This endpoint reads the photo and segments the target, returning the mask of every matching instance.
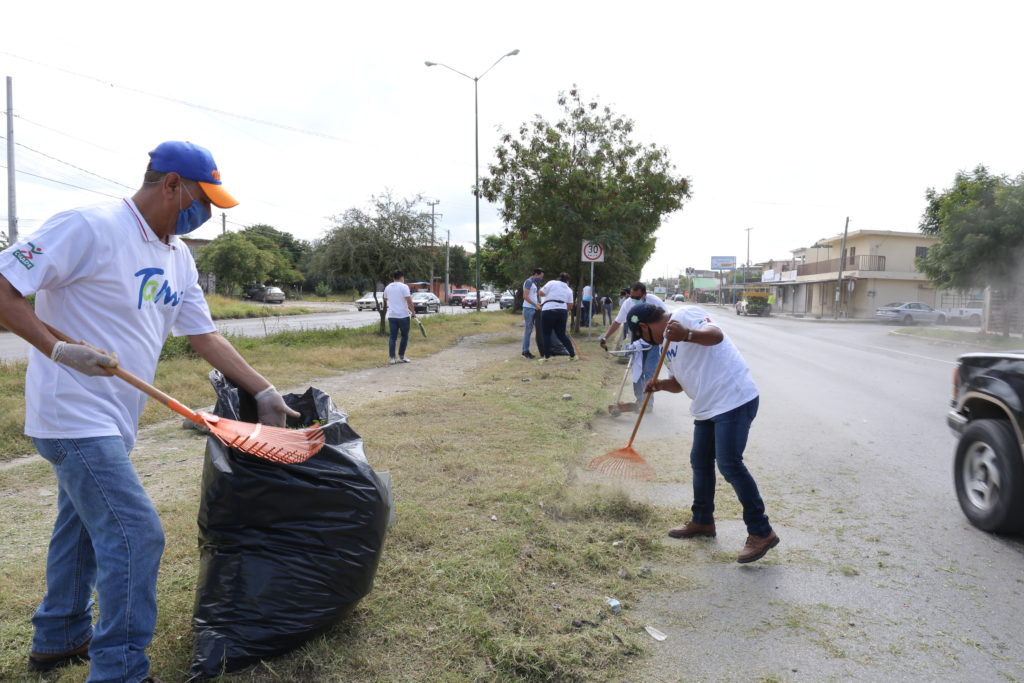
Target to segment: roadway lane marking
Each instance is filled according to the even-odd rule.
[[[938,362],[951,365],[956,365],[956,362],[943,360],[917,354],[872,345],[867,345],[867,348],[872,348],[884,351],[908,356],[916,358]]]

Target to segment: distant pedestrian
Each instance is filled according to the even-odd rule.
[[[540,268],[535,268],[532,272],[530,277],[525,280],[522,287],[523,295],[523,308],[524,330],[522,345],[522,356],[528,359],[536,358],[530,351],[530,337],[539,321],[537,318],[540,306],[537,300],[537,290],[543,277],[544,271]],[[540,341],[542,337],[538,334],[538,354],[543,356],[543,351]]]
[[[386,315],[389,325],[389,364],[406,363],[410,362],[405,356],[408,343],[411,319],[416,317],[415,309],[408,286],[404,282],[404,275],[402,271],[397,270],[392,273],[394,281],[385,288],[384,295],[387,311]],[[400,333],[401,339],[396,358],[396,342]]]
[[[602,325],[610,325],[613,319],[613,301],[606,293],[601,299]]]
[[[581,298],[582,303],[580,315],[581,317],[581,326],[585,327],[589,327],[592,314],[593,296],[593,292],[592,287],[588,284],[583,287]]]
[[[578,361],[573,343],[566,333],[566,326],[569,312],[574,308],[574,299],[572,289],[568,286],[569,276],[566,272],[561,272],[557,279],[549,280],[538,292],[541,303],[541,316],[542,336],[546,338],[549,331],[560,341],[570,356],[570,361]],[[550,346],[546,344],[541,361],[546,361],[552,356]]]

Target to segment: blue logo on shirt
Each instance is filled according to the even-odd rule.
[[[158,283],[154,276],[162,275],[165,271],[159,267],[139,269],[134,275],[142,278],[139,289],[138,302],[138,309],[141,309],[144,301],[171,306],[175,306],[180,303],[182,295],[171,288],[167,280]]]

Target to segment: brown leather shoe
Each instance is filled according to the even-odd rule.
[[[715,537],[717,532],[714,524],[701,524],[690,520],[682,526],[669,530],[668,535],[673,538],[691,538],[700,536],[707,537]]]
[[[748,535],[744,548],[740,552],[737,559],[738,563],[749,563],[760,559],[766,554],[768,550],[778,545],[781,540],[773,530],[767,537],[761,537]]]
[[[77,648],[68,652],[53,654],[32,652],[29,656],[28,663],[31,670],[42,672],[48,671],[68,665],[80,663],[89,659],[88,652],[91,639]]]

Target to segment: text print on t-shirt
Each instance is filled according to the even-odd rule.
[[[162,268],[152,267],[142,269],[136,272],[134,276],[142,278],[139,288],[138,301],[138,309],[141,309],[144,301],[173,306],[179,305],[181,298],[181,293],[174,291],[166,279],[159,283],[154,277],[165,273]]]

